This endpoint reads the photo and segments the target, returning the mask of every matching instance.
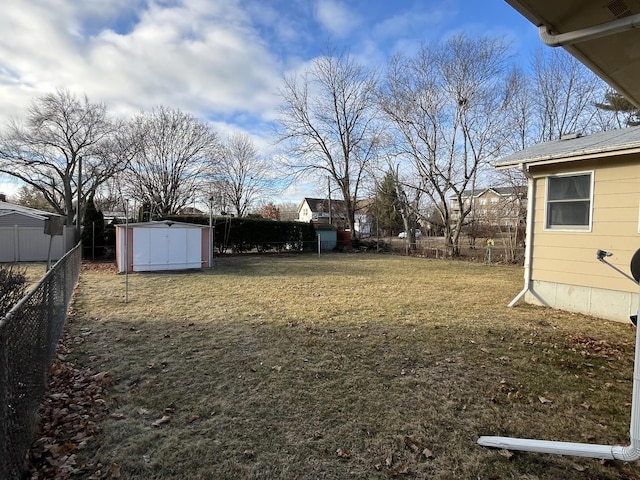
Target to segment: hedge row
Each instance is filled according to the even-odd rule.
[[[259,251],[270,250],[284,250],[301,251],[315,249],[316,241],[315,229],[311,223],[304,223],[292,221],[278,221],[240,217],[214,217],[213,221],[214,233],[214,245],[219,252],[224,252],[229,248],[236,252],[241,252],[255,249]],[[167,216],[165,220],[205,225],[209,225],[209,218],[200,216]]]

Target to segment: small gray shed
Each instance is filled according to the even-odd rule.
[[[56,214],[0,201],[0,262],[5,263],[14,262],[47,261],[49,249],[50,237],[44,233],[45,220],[51,217],[62,217]],[[51,248],[51,257],[53,261],[62,257],[74,244],[74,227],[63,227],[63,236],[54,236]]]

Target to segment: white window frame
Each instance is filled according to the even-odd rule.
[[[588,171],[582,171],[562,173],[562,174],[549,175],[545,177],[544,219],[544,231],[553,232],[572,232],[589,233],[592,231],[593,213],[594,184],[595,180],[595,170],[590,170]],[[580,176],[582,175],[590,175],[589,209],[589,214],[588,225],[570,226],[566,225],[560,226],[550,226],[548,216],[548,206],[549,188],[550,184],[549,179],[554,178]]]

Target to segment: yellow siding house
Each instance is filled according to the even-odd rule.
[[[640,246],[640,126],[584,136],[573,135],[557,141],[542,143],[504,158],[495,164],[497,169],[520,168],[528,177],[528,206],[524,288],[511,304],[523,299],[527,302],[626,322],[638,309],[638,285],[597,260],[596,252],[600,249],[615,253],[606,260],[627,273],[632,255]]]

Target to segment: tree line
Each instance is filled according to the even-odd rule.
[[[23,195],[32,195],[79,227],[86,203],[97,196],[116,203],[126,197],[145,207],[150,218],[158,218],[176,213],[197,199],[218,210],[246,217],[262,200],[264,215],[277,219],[277,207],[266,202],[287,179],[304,178],[328,186],[344,200],[347,224],[355,238],[355,218],[364,198],[386,198],[386,204],[376,210],[379,223],[400,222],[411,237],[419,220],[439,224],[451,254],[456,254],[470,208],[452,217],[451,200],[462,206],[464,195],[490,182],[520,184],[523,180],[518,175],[496,179],[489,162],[538,142],[553,140],[571,132],[587,133],[638,124],[638,111],[563,50],[539,49],[525,69],[514,62],[510,45],[502,39],[489,36],[474,38],[461,34],[442,41],[422,45],[414,54],[396,54],[380,70],[367,67],[347,51],[329,48],[303,71],[284,77],[279,92],[281,102],[274,140],[281,145],[281,154],[268,159],[259,152],[248,134],[236,132],[223,140],[208,122],[174,108],[159,106],[126,119],[111,117],[105,104],[62,90],[34,99],[24,119],[12,119],[0,133],[0,171],[23,181],[28,187]]]

